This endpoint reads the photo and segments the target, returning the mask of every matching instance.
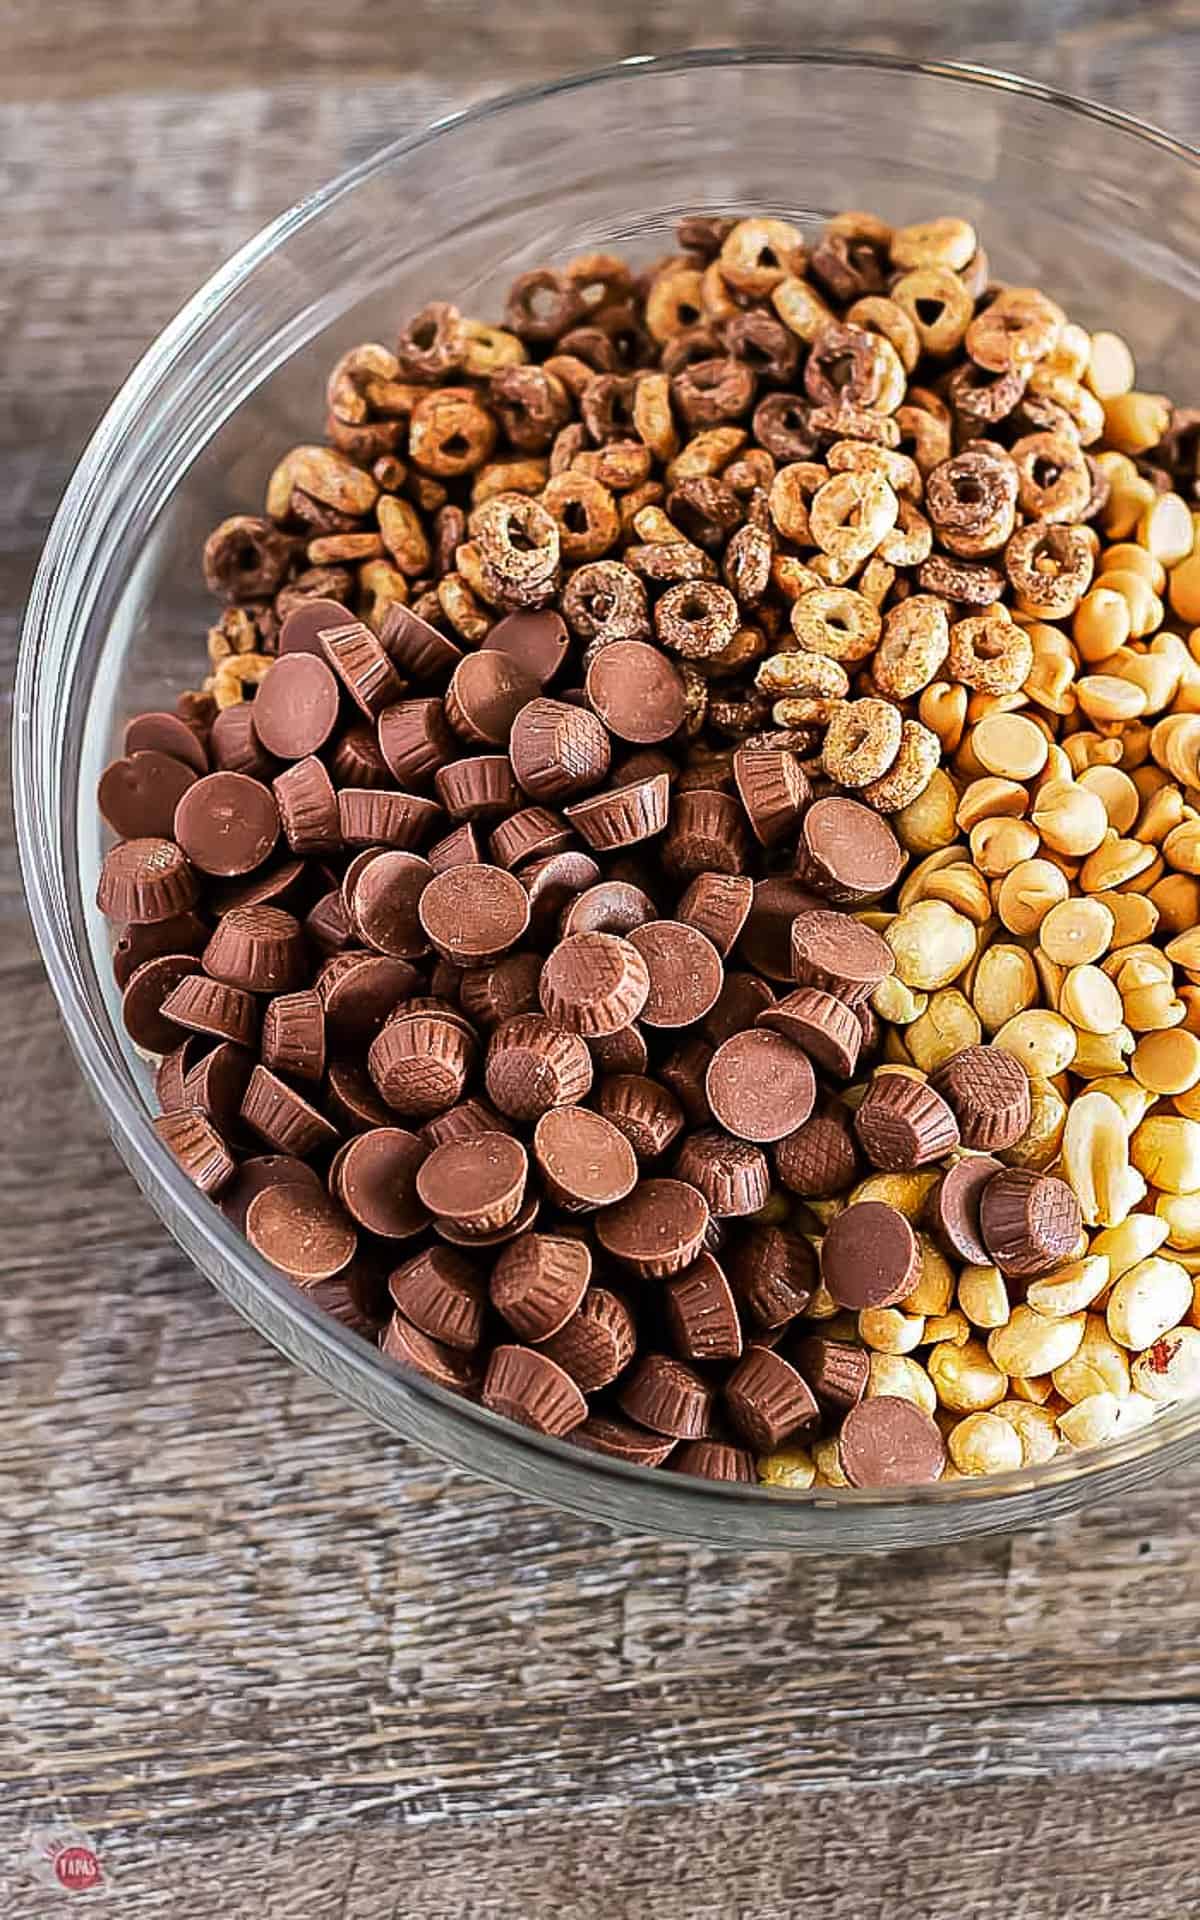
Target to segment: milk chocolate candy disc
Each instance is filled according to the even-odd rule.
[[[464,656],[455,669],[445,695],[445,716],[459,737],[471,744],[502,747],[507,744],[512,725],[521,708],[537,697],[540,683],[507,654],[493,648]]]
[[[131,1039],[146,1052],[164,1054],[179,1044],[183,1036],[178,1025],[162,1012],[163,1004],[181,980],[199,971],[199,962],[193,955],[165,954],[144,962],[131,977],[122,997],[122,1022]]]
[[[294,761],[315,753],[325,744],[337,723],[340,701],[338,682],[327,664],[313,652],[298,650],[278,657],[259,686],[251,708],[254,731],[265,750],[281,760]]]
[[[1083,1223],[1079,1203],[1072,1189],[1061,1178],[1015,1167],[999,1173],[984,1187],[980,1202],[979,1215],[982,1238],[992,1261],[1007,1275],[1021,1279],[1037,1278],[1075,1255]]]
[[[217,876],[245,875],[261,865],[272,852],[279,834],[280,813],[271,789],[245,775],[220,771],[196,781],[181,797],[175,813],[174,836],[179,846],[200,872]]]
[[[339,1138],[338,1132],[318,1109],[279,1077],[260,1064],[253,1069],[241,1106],[241,1119],[277,1151],[305,1158],[321,1149],[336,1146]]]
[[[815,1113],[802,1126],[779,1142],[775,1149],[776,1170],[780,1179],[790,1190],[807,1199],[829,1199],[843,1192],[853,1184],[858,1172],[858,1157],[847,1114],[839,1110]]]
[[[733,768],[736,786],[756,838],[764,846],[772,846],[794,834],[797,822],[811,794],[810,784],[795,754],[770,748],[743,748],[734,753]]]
[[[586,690],[589,703],[612,735],[635,744],[650,744],[669,739],[683,723],[686,710],[686,695],[680,675],[668,657],[646,643],[631,640],[614,642],[597,652],[587,672]]]
[[[627,1198],[597,1215],[595,1234],[601,1246],[617,1260],[646,1278],[666,1277],[689,1266],[699,1252],[709,1220],[708,1204],[695,1188],[678,1179],[655,1179],[641,1182]]]
[[[596,1107],[627,1139],[640,1160],[653,1159],[663,1154],[684,1128],[684,1113],[671,1091],[657,1080],[641,1074],[615,1073],[602,1078],[596,1093]]]
[[[129,925],[124,928],[113,949],[112,964],[115,983],[122,992],[138,968],[148,960],[165,955],[199,954],[206,943],[209,931],[207,923],[196,913],[188,911],[163,921]]]
[[[808,1056],[781,1035],[754,1028],[734,1035],[717,1048],[705,1079],[711,1112],[724,1128],[741,1140],[759,1142],[779,1141],[809,1118],[815,1100],[816,1082]]]
[[[702,1029],[707,1040],[716,1048],[754,1028],[759,1015],[775,1004],[775,996],[769,984],[760,976],[746,971],[738,970],[727,973],[717,1001],[702,1022]]]
[[[948,1257],[976,1265],[989,1265],[991,1258],[983,1241],[980,1223],[980,1204],[985,1187],[1003,1170],[1000,1162],[985,1154],[968,1154],[946,1170],[931,1193],[926,1206],[926,1217],[930,1229]]]
[[[586,890],[571,901],[564,912],[559,930],[563,938],[577,934],[598,932],[623,936],[656,917],[657,911],[651,898],[639,886],[618,880],[608,880]]]
[[[343,604],[331,598],[313,597],[306,600],[287,615],[280,628],[278,646],[279,656],[299,652],[323,658],[320,636],[323,629],[335,629],[350,623],[354,617]]]
[[[585,1040],[537,1015],[522,1015],[505,1022],[490,1038],[485,1069],[485,1080],[489,1099],[500,1112],[519,1122],[533,1122],[552,1106],[573,1104],[587,1096],[594,1072]]]
[[[637,1180],[637,1161],[632,1147],[622,1132],[601,1114],[582,1107],[553,1107],[538,1120],[534,1134],[533,1149],[548,1199],[567,1212],[583,1212],[616,1203],[632,1190]]]
[[[773,980],[792,983],[791,926],[797,915],[823,903],[810,888],[787,876],[777,875],[754,883],[752,904],[739,940],[739,952],[744,963]]]
[[[851,1204],[833,1218],[822,1240],[820,1252],[821,1278],[838,1305],[854,1310],[899,1304],[914,1289],[920,1272],[920,1247],[910,1222],[898,1210],[880,1201],[862,1201]]]
[[[419,684],[436,680],[451,673],[463,655],[450,639],[402,603],[394,602],[386,610],[380,628],[380,641],[388,656],[404,675]]]
[[[845,1079],[853,1073],[861,1049],[863,1029],[854,1010],[832,995],[814,987],[801,987],[758,1014],[756,1024],[776,1032],[811,1057],[812,1061],[827,1073]]]
[[[821,909],[798,915],[791,928],[792,971],[798,985],[814,987],[838,997],[846,1006],[857,1007],[895,970],[892,951],[878,933],[847,915]]]
[[[398,699],[403,690],[402,683],[387,653],[365,622],[353,620],[334,628],[323,629],[320,638],[324,655],[348,694],[366,719],[373,719]]]
[[[353,1257],[357,1242],[356,1230],[346,1216],[324,1192],[295,1184],[268,1186],[251,1201],[246,1214],[246,1236],[261,1255],[303,1286],[341,1272]]]
[[[912,1402],[891,1396],[877,1396],[862,1401],[846,1414],[839,1437],[838,1454],[841,1469],[852,1486],[866,1488],[915,1485],[940,1480],[947,1460],[944,1440],[934,1420]]]
[[[696,929],[678,921],[660,920],[634,930],[628,938],[642,957],[649,972],[649,993],[639,1016],[645,1025],[657,1028],[684,1028],[701,1019],[714,1005],[720,993],[724,977],[721,959],[711,941]]]
[[[662,832],[668,821],[669,783],[667,774],[657,774],[644,780],[605,790],[564,808],[566,819],[594,851],[611,852],[645,841]]]
[[[747,874],[699,873],[689,884],[677,905],[676,918],[698,929],[710,939],[723,959],[728,958],[746,923],[754,900],[754,884]]]
[[[454,867],[430,879],[420,896],[418,908],[419,922],[435,951],[458,966],[479,965],[494,961],[524,938],[530,919],[530,898],[518,879],[501,868],[479,864]]]
[[[486,1235],[507,1225],[519,1211],[525,1191],[528,1163],[525,1147],[510,1134],[494,1131],[447,1142],[431,1152],[416,1172],[416,1193],[432,1214],[448,1218],[469,1234]]]
[[[913,1170],[942,1158],[959,1144],[958,1126],[949,1105],[931,1086],[912,1079],[903,1073],[877,1073],[855,1115],[855,1127],[859,1142],[874,1166],[885,1171]]]
[[[798,877],[830,902],[857,906],[882,897],[896,884],[904,863],[904,853],[889,824],[869,807],[840,795],[814,801],[803,816],[797,865]]]
[[[956,1116],[963,1146],[997,1152],[1016,1143],[1028,1128],[1031,1116],[1031,1094],[1028,1076],[1018,1060],[999,1047],[982,1045],[964,1048],[931,1073],[930,1083],[946,1100]]]
[[[417,1136],[396,1127],[380,1127],[357,1135],[347,1143],[337,1171],[336,1192],[347,1212],[362,1227],[378,1237],[400,1240],[421,1232],[429,1217],[419,1198],[416,1185],[418,1171],[426,1157],[426,1146]]]
[[[134,717],[127,723],[123,738],[123,751],[127,757],[142,752],[153,752],[168,756],[182,763],[199,777],[209,771],[208,756],[203,743],[194,730],[177,715],[167,712],[149,712]]]
[[[714,789],[690,789],[676,794],[671,802],[669,830],[662,844],[662,857],[668,870],[682,879],[706,872],[737,874],[744,873],[750,852],[744,814],[736,797]]]
[[[559,669],[567,653],[569,640],[565,623],[557,611],[516,611],[497,622],[483,642],[484,650],[500,650],[541,685],[547,684]]]
[[[425,1334],[397,1311],[392,1317],[381,1342],[381,1350],[388,1358],[445,1388],[470,1396],[476,1394],[480,1381],[480,1371],[473,1357]]]
[[[870,1355],[867,1349],[813,1334],[799,1341],[792,1355],[794,1362],[807,1381],[820,1406],[842,1412],[857,1404],[863,1398],[869,1381]]]
[[[759,1146],[729,1136],[714,1126],[686,1136],[676,1156],[673,1169],[679,1178],[696,1187],[706,1200],[711,1214],[717,1218],[745,1216],[756,1212],[766,1203],[770,1190],[770,1168],[765,1155]]]

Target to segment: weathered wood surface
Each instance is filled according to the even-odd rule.
[[[500,1494],[389,1442],[276,1357],[182,1261],[123,1173],[78,1082],[28,937],[7,826],[0,847],[0,1098],[10,1130],[0,1160],[0,1367],[0,1909],[8,1920],[44,1920],[75,1900],[30,1879],[29,1832],[64,1822],[90,1833],[105,1865],[108,1909],[125,1920],[344,1920],[576,1917],[918,1920],[1185,1920],[1200,1907],[1200,1571],[1194,1479],[1178,1479],[1049,1531],[950,1552],[828,1566],[620,1539]],[[446,0],[245,5],[245,0],[9,0],[0,23],[0,156],[7,268],[0,292],[0,637],[7,690],[19,608],[47,518],[89,427],[141,348],[197,282],[270,214],[388,136],[497,87],[627,54],[732,35],[721,9],[617,0],[595,10]],[[1106,98],[1194,137],[1200,17],[1191,3],[1130,8],[1106,0],[864,4],[836,18],[752,0],[736,11],[740,40],[841,41],[1008,65]]]

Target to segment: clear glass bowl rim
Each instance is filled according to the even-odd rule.
[[[713,1482],[638,1468],[525,1430],[400,1368],[315,1306],[273,1270],[183,1175],[156,1133],[84,991],[58,877],[60,814],[44,806],[45,752],[41,725],[50,662],[69,666],[82,644],[84,623],[72,624],[71,559],[83,525],[103,515],[106,481],[117,449],[135,434],[158,383],[185,360],[200,331],[271,255],[364,182],[448,133],[561,96],[630,78],[639,70],[660,75],[731,66],[890,72],[1036,100],[1065,115],[1089,118],[1168,153],[1189,167],[1200,168],[1200,149],[1125,113],[998,69],[950,61],[916,61],[875,52],[827,49],[808,52],[769,48],[714,48],[663,56],[640,56],[485,100],[390,143],[278,216],[232,255],[170,321],[131,371],[81,455],[51,525],[31,590],[19,650],[13,717],[13,785],[18,847],[26,896],[45,967],[79,1065],[127,1165],[143,1169],[196,1241],[213,1243],[250,1293],[267,1294],[310,1352],[290,1355],[349,1399],[379,1419],[378,1397],[369,1388],[383,1373],[397,1393],[440,1414],[439,1432],[462,1434],[462,1448],[440,1439],[439,1452],[498,1483],[592,1517],[636,1527],[638,1492],[657,1510],[639,1522],[663,1534],[696,1539],[720,1537],[722,1519],[757,1508],[756,1544],[765,1547],[871,1547],[865,1535],[853,1542],[826,1534],[821,1517],[884,1509],[897,1524],[914,1514],[914,1545],[921,1539],[919,1512],[946,1507],[975,1509],[963,1532],[999,1529],[1036,1517],[1030,1498],[1069,1483],[1098,1498],[1106,1480],[1125,1487],[1200,1454],[1200,1404],[1172,1411],[1119,1443],[979,1481],[963,1480],[895,1491],[823,1489],[806,1492]],[[559,1468],[551,1488],[529,1486],[541,1462]],[[428,1446],[405,1422],[391,1425]]]

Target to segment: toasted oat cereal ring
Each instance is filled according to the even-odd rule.
[[[883,620],[882,634],[872,665],[872,676],[881,691],[896,699],[907,699],[920,692],[936,679],[949,650],[949,614],[946,602],[936,595],[916,593],[889,609]]]
[[[963,342],[974,315],[974,302],[956,273],[944,266],[923,266],[904,273],[892,285],[891,296],[912,321],[924,352],[938,358],[947,356]]]
[[[862,788],[886,774],[896,758],[901,743],[902,721],[899,709],[888,700],[869,697],[845,703],[834,712],[826,733],[822,754],[822,766],[828,776],[846,787]]]
[[[1033,664],[1033,646],[1026,631],[999,609],[993,608],[955,623],[950,630],[947,666],[951,677],[984,694],[1005,695],[1019,691]]]
[[[880,613],[863,595],[847,587],[828,587],[810,591],[794,604],[790,616],[793,635],[802,651],[823,655],[842,663],[854,663],[868,658],[878,641],[882,625]]]
[[[1002,373],[1011,368],[1027,369],[1053,352],[1065,324],[1065,316],[1060,308],[1043,293],[1035,288],[1008,287],[1003,289],[983,312],[973,319],[965,332],[966,349],[972,360],[995,372]]]

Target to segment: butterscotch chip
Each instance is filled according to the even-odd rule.
[[[497,1346],[489,1362],[481,1396],[484,1406],[537,1431],[558,1436],[565,1435],[587,1418],[587,1403],[580,1389],[567,1373],[545,1354],[523,1346]]]
[[[576,933],[562,940],[553,950],[542,969],[539,984],[540,999],[547,1016],[557,1024],[586,1037],[613,1032],[627,1026],[643,1012],[651,991],[651,974],[646,959],[632,942],[610,933]]]
[[[940,1159],[959,1145],[959,1130],[952,1109],[933,1087],[897,1073],[877,1073],[855,1115],[855,1128],[860,1144],[873,1165],[884,1171],[912,1170]]]
[[[722,1270],[711,1254],[703,1251],[685,1272],[667,1281],[664,1291],[667,1319],[677,1351],[684,1360],[711,1361],[738,1359],[742,1351],[742,1332],[734,1295]]]
[[[714,1394],[704,1380],[681,1362],[663,1354],[653,1353],[646,1356],[616,1394],[618,1403],[629,1418],[651,1431],[681,1439],[698,1439],[706,1436],[712,1413]]]
[[[592,1264],[589,1246],[584,1240],[543,1233],[527,1233],[512,1241],[501,1253],[492,1272],[489,1289],[492,1303],[522,1338],[539,1343],[560,1331],[579,1309],[591,1277]]]
[[[732,1421],[749,1445],[759,1452],[771,1451],[790,1435],[815,1424],[819,1414],[816,1401],[804,1377],[779,1354],[763,1346],[752,1346],[725,1383],[724,1398]]]

